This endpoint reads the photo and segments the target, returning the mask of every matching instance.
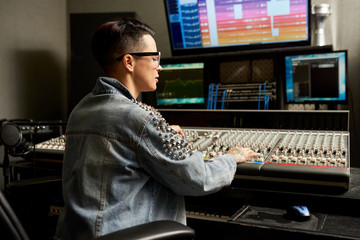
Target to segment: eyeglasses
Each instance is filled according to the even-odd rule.
[[[140,57],[147,56],[154,56],[153,61],[154,59],[155,66],[157,69],[160,65],[160,60],[161,52],[136,52],[134,53],[127,53],[117,58],[116,57],[116,61],[121,61],[126,54],[128,54],[134,56]]]

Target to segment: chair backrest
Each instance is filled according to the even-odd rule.
[[[26,232],[21,223],[15,214],[13,210],[2,192],[1,190],[0,193],[0,239],[17,240],[29,240],[29,238]]]
[[[166,220],[159,221],[151,222],[135,226],[114,232],[94,239],[95,240],[148,240],[193,240],[195,236],[195,231],[189,227],[182,224],[178,222]]]
[[[151,240],[162,240],[181,239],[186,240],[193,239],[195,235],[194,230],[188,227],[177,222],[171,221],[159,221],[144,224],[121,230],[98,238],[98,240],[117,240],[121,239],[134,240],[144,240],[142,239]],[[26,232],[18,218],[2,192],[0,190],[0,239],[13,240],[30,240]]]

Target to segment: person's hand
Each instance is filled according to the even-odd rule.
[[[235,159],[236,163],[241,163],[254,157],[258,157],[261,155],[258,153],[256,153],[249,148],[235,147],[232,148],[225,153],[228,154],[232,155]]]
[[[177,132],[181,135],[184,136],[184,134],[182,130],[179,125],[170,125],[170,127],[171,127]]]

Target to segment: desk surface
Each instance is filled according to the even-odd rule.
[[[242,180],[233,185],[222,190],[223,195],[229,198],[237,198],[246,199],[246,201],[258,205],[264,205],[285,206],[289,204],[300,205],[298,204],[306,205],[319,211],[331,212],[336,213],[340,211],[342,214],[353,215],[354,213],[354,209],[359,208],[360,204],[360,168],[350,168],[350,182],[349,189],[346,191],[342,189],[321,187],[317,186],[286,184],[278,184],[263,182],[255,183],[251,181]],[[360,218],[360,211],[358,211],[358,214]]]
[[[196,230],[198,239],[211,239],[215,236],[221,239],[226,239],[220,237],[227,235],[226,240],[234,240],[240,238],[244,240],[265,239],[289,239],[293,240],[314,239],[360,239],[360,168],[352,168],[350,175],[350,185],[348,191],[336,189],[320,189],[303,186],[285,185],[281,186],[271,183],[265,183],[255,186],[249,182],[243,181],[236,183],[236,187],[234,186],[227,187],[215,194],[201,197],[187,197],[187,208],[195,212],[207,211],[229,216],[229,220],[225,222],[212,222],[210,218],[206,221],[192,218],[188,220],[189,224]],[[296,204],[307,205],[312,215],[311,222],[306,223],[292,222],[283,218],[284,212],[287,206]],[[259,208],[260,214],[254,214],[247,219],[241,219],[236,211],[247,206]]]
[[[347,216],[313,212],[308,220],[302,221],[293,220],[286,217],[286,211],[283,209],[245,205],[241,210],[237,216],[229,221],[228,235],[233,237],[229,239],[235,239],[239,236],[243,239],[295,239],[360,239],[360,218]]]
[[[268,186],[264,185],[259,188],[253,188],[250,186],[246,186],[239,188],[230,188],[226,190],[228,195],[246,197],[249,204],[242,207],[253,212],[247,216],[243,216],[234,214],[231,221],[228,234],[230,239],[237,239],[237,236],[242,236],[242,239],[262,239],[263,237],[281,239],[351,239],[360,239],[360,168],[352,168],[350,171],[350,185],[348,191],[340,191],[336,189],[313,189],[307,186],[307,188],[293,186],[291,189],[289,186]],[[307,205],[312,215],[310,221],[304,222],[289,221],[284,216],[286,205]]]

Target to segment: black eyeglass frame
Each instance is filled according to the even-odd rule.
[[[116,57],[116,61],[121,61],[126,54],[129,54],[130,55],[142,57],[143,56],[159,56],[160,59],[161,55],[161,52],[135,52],[133,53],[127,53],[117,58]]]

